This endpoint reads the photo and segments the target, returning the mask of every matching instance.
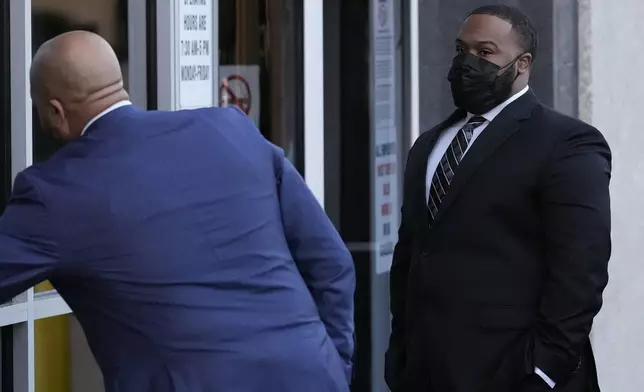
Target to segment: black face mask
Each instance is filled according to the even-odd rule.
[[[521,55],[505,66],[501,67],[491,62],[467,52],[463,52],[455,57],[448,75],[454,102],[456,106],[476,115],[484,114],[500,104],[510,97],[513,83],[519,76],[519,72],[513,73],[514,65]],[[500,74],[499,73],[503,68],[508,68]]]

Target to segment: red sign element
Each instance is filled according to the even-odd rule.
[[[377,173],[378,177],[395,174],[396,170],[396,164],[394,163],[386,163],[384,164],[379,164],[377,167]]]
[[[381,216],[388,216],[391,212],[391,204],[389,203],[385,203],[381,205]]]
[[[237,106],[248,115],[251,109],[252,97],[251,89],[249,83],[240,75],[233,74],[223,80],[227,81],[220,86],[220,104],[222,107],[225,104],[233,104]],[[227,103],[221,98],[227,95]]]

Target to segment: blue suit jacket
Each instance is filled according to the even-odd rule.
[[[12,198],[0,221],[0,300],[5,301],[44,279],[50,279],[82,324],[91,348],[103,372],[107,392],[214,392],[323,392],[348,391],[354,345],[353,302],[355,279],[352,258],[333,226],[293,166],[284,157],[282,151],[266,141],[243,113],[233,108],[170,112],[148,112],[126,105],[98,119],[81,138],[66,145],[47,162],[30,167],[16,178]]]

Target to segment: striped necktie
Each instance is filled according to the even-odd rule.
[[[457,133],[441,159],[433,176],[430,188],[427,205],[430,213],[430,224],[435,219],[441,204],[451,184],[456,171],[472,138],[473,131],[487,120],[480,116],[473,116]]]

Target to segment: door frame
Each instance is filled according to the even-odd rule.
[[[304,179],[319,202],[324,208],[325,179],[324,96],[324,22],[323,18],[324,12],[323,0],[305,0],[303,8],[303,40],[304,58],[303,64],[304,70],[304,146]]]

